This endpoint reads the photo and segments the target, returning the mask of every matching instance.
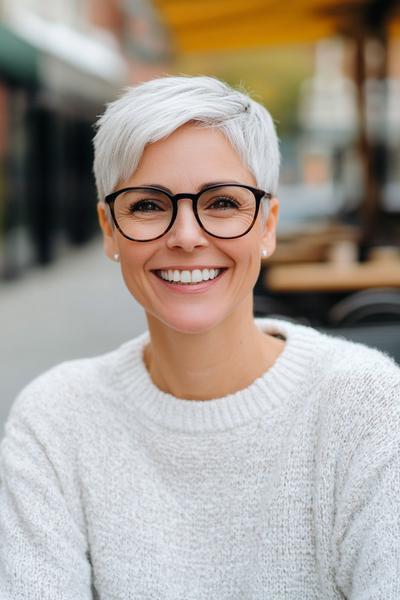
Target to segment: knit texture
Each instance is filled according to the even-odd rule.
[[[280,319],[255,319],[261,330],[286,337],[285,348],[272,367],[245,389],[224,397],[205,401],[182,400],[160,391],[152,382],[141,358],[147,332],[105,355],[62,363],[34,380],[18,396],[9,415],[0,454],[0,600],[344,600],[399,600],[400,588],[400,369],[392,358],[378,350],[321,333],[313,328]]]

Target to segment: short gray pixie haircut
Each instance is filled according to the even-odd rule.
[[[104,201],[104,197],[115,190],[118,183],[131,177],[138,166],[145,146],[168,136],[181,126],[192,122],[201,126],[217,128],[223,132],[255,179],[258,187],[275,195],[278,183],[280,158],[278,139],[270,113],[246,93],[234,89],[222,81],[210,76],[164,76],[127,88],[121,97],[107,105],[106,109],[95,125],[97,130],[94,140],[94,172],[99,201]]]

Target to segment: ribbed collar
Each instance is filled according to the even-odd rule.
[[[143,360],[143,351],[150,338],[148,331],[122,345],[116,352],[115,383],[124,394],[126,400],[153,422],[166,429],[184,432],[209,432],[226,430],[239,426],[288,401],[289,395],[296,393],[301,382],[309,376],[308,365],[314,356],[323,337],[318,331],[310,327],[279,319],[257,318],[254,323],[263,331],[270,334],[282,334],[286,339],[285,348],[271,367],[245,389],[222,397],[203,401],[181,399],[160,390],[152,381]]]

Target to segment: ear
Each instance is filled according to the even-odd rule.
[[[105,254],[112,260],[115,253],[119,252],[117,243],[115,235],[115,230],[107,214],[107,205],[103,202],[97,202],[97,212],[99,224],[103,234],[103,246]]]
[[[262,241],[262,245],[267,249],[269,258],[275,250],[276,246],[276,233],[278,221],[280,204],[279,200],[275,196],[269,200],[268,207],[268,215],[263,228]]]

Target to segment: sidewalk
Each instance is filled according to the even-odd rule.
[[[3,433],[3,424],[17,392],[33,378],[52,366],[62,361],[74,358],[97,355],[112,349],[146,329],[146,323],[144,311],[128,292],[122,279],[119,264],[113,263],[104,256],[101,243],[99,239],[82,248],[72,251],[49,267],[42,269],[34,269],[16,282],[0,283],[0,329],[2,342],[0,346],[0,440]]]

